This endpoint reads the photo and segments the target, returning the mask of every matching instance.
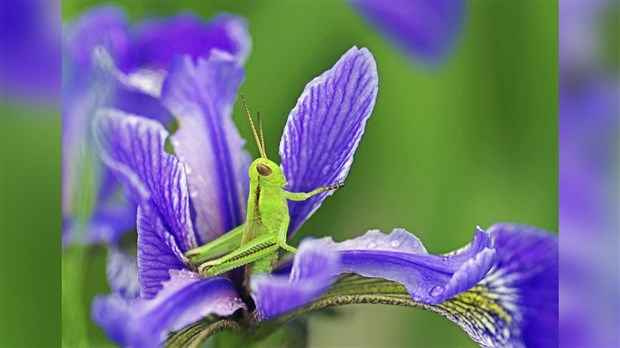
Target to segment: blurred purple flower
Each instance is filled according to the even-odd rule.
[[[620,228],[618,184],[618,142],[620,118],[620,106],[618,99],[620,84],[617,73],[618,64],[617,57],[607,47],[617,36],[619,3],[615,2],[597,1],[561,1],[559,8],[560,23],[559,34],[559,133],[559,210],[560,226],[563,236],[560,310],[562,319],[560,323],[561,345],[569,347],[598,346],[620,346],[620,303],[618,295],[620,291],[620,271],[617,255],[619,240],[618,232]]]
[[[154,346],[162,343],[170,333],[212,314],[225,317],[241,309],[244,322],[256,324],[310,303],[329,290],[340,274],[355,273],[368,277],[379,277],[405,285],[408,299],[446,316],[463,327],[472,338],[483,345],[506,344],[535,346],[554,341],[557,316],[557,239],[553,234],[518,225],[495,225],[487,232],[478,229],[472,241],[467,247],[448,255],[429,255],[418,239],[404,230],[397,230],[387,235],[374,231],[355,239],[339,243],[326,239],[303,241],[293,261],[274,274],[253,276],[248,289],[235,277],[202,277],[183,253],[209,241],[242,223],[247,195],[247,170],[250,159],[244,149],[244,143],[231,119],[233,106],[244,72],[238,61],[229,54],[217,50],[205,60],[183,57],[173,61],[162,90],[162,103],[179,120],[179,130],[170,135],[158,121],[112,109],[101,110],[95,120],[94,127],[103,160],[120,180],[127,186],[138,203],[138,251],[136,268],[129,255],[114,253],[109,262],[108,276],[114,294],[95,299],[91,316],[116,343],[129,346]],[[376,99],[378,79],[374,58],[368,50],[354,47],[344,54],[334,66],[308,84],[288,118],[280,146],[282,165],[291,191],[304,191],[345,179]],[[290,206],[291,234],[320,206],[327,194]],[[465,313],[443,304],[475,286],[480,288],[472,295],[475,301],[464,304]],[[164,147],[169,138],[176,154],[168,153]]]
[[[462,30],[466,9],[466,1],[443,1],[421,0],[411,1],[391,0],[383,1],[361,0],[349,0],[350,4],[372,25],[409,56],[424,63],[433,63],[442,62],[451,52]]]
[[[48,105],[56,102],[60,96],[61,76],[60,62],[61,58],[60,42],[61,32],[61,6],[60,1],[2,1],[0,5],[0,50],[1,54],[0,75],[0,86],[2,90],[3,98],[7,98],[21,102]]]
[[[250,43],[245,23],[241,18],[221,15],[206,23],[193,14],[183,13],[168,19],[149,19],[130,27],[123,12],[115,7],[98,7],[88,12],[64,29],[63,75],[63,243],[78,242],[95,243],[99,242],[116,243],[123,233],[135,227],[136,205],[121,187],[108,169],[103,166],[95,153],[90,133],[92,118],[99,107],[117,107],[130,112],[138,112],[147,117],[159,120],[165,124],[170,123],[170,116],[159,100],[162,84],[173,55],[185,54],[195,59],[208,56],[212,50],[221,50],[229,53],[241,62],[245,61],[250,49]]]

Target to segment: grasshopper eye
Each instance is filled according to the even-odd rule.
[[[256,165],[256,168],[258,172],[261,176],[268,176],[272,174],[272,169],[269,167],[263,164],[260,164],[260,163]]]

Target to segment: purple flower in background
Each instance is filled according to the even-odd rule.
[[[451,52],[463,28],[466,6],[466,1],[442,1],[422,0],[410,1],[390,0],[384,1],[350,0],[349,3],[371,24],[410,57],[425,63],[442,62]]]
[[[215,50],[227,52],[243,63],[249,54],[250,44],[245,23],[241,18],[221,15],[206,23],[191,13],[183,13],[167,19],[149,19],[130,27],[123,12],[115,7],[99,7],[88,12],[64,29],[63,42],[63,243],[78,242],[96,243],[100,242],[115,243],[127,231],[135,227],[136,215],[136,205],[96,155],[91,134],[92,116],[99,107],[116,107],[131,112],[139,112],[145,116],[169,124],[170,116],[159,100],[162,84],[173,56],[177,54],[187,54],[193,59],[206,58]]]
[[[161,95],[162,104],[178,121],[179,128],[171,135],[159,121],[113,109],[101,109],[95,119],[94,129],[104,162],[127,187],[139,205],[137,218],[138,240],[137,268],[132,256],[116,249],[109,259],[108,276],[113,294],[97,298],[93,304],[92,317],[116,343],[128,346],[156,346],[166,341],[182,344],[196,344],[222,329],[236,329],[249,336],[279,326],[305,310],[350,303],[388,303],[420,307],[440,313],[461,326],[477,342],[484,346],[541,346],[554,341],[557,322],[557,238],[553,234],[518,225],[494,225],[486,232],[478,228],[470,245],[451,254],[430,255],[418,239],[404,230],[397,230],[388,235],[373,231],[353,240],[336,243],[329,239],[303,240],[293,261],[285,262],[272,275],[254,275],[246,287],[233,271],[226,277],[202,277],[183,253],[225,233],[243,222],[247,193],[249,156],[244,150],[244,143],[231,119],[232,108],[245,73],[237,58],[226,52],[214,51],[205,59],[193,59],[187,56],[174,59],[164,82]],[[378,78],[374,58],[368,50],[354,47],[345,53],[335,65],[307,85],[288,118],[280,146],[280,155],[289,190],[297,192],[328,185],[346,178],[377,96]],[[319,208],[326,194],[290,205],[291,234]],[[351,273],[363,276],[373,284],[348,280]],[[174,154],[166,149],[167,139],[174,146]],[[189,325],[193,326],[179,334],[169,335]]]
[[[34,103],[48,106],[56,101],[60,94],[61,71],[60,67],[61,53],[60,47],[61,15],[61,6],[60,1],[3,1],[0,5],[0,52],[2,52],[0,66],[0,86],[2,90],[3,98],[10,99],[30,104]]]
[[[620,84],[617,73],[617,56],[610,47],[609,43],[617,41],[618,3],[598,1],[584,2],[560,1],[559,6],[559,83],[559,210],[560,226],[564,237],[562,247],[561,301],[560,306],[561,317],[560,328],[561,345],[573,347],[590,346],[610,347],[620,346],[620,317],[617,294],[620,290],[620,268],[617,257],[618,243],[618,232],[620,228],[618,184],[618,142],[620,118],[620,106],[618,99]]]

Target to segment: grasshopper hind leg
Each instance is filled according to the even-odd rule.
[[[245,265],[259,260],[276,252],[280,246],[275,236],[271,235],[265,235],[255,239],[250,242],[245,244],[220,258],[208,261],[200,265],[198,270],[202,275],[209,276],[215,276]]]

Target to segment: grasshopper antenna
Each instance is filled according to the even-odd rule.
[[[263,132],[263,128],[261,119],[260,115],[260,111],[257,111],[257,121],[259,124],[259,130],[260,138],[262,146],[262,150],[265,158],[267,158],[266,154],[264,137]]]
[[[261,157],[266,158],[267,158],[266,154],[258,136],[252,117],[244,97],[243,93],[241,93],[241,97],[243,105],[247,115],[250,122],[254,137],[258,147]],[[261,130],[262,132],[262,128],[261,126]]]

